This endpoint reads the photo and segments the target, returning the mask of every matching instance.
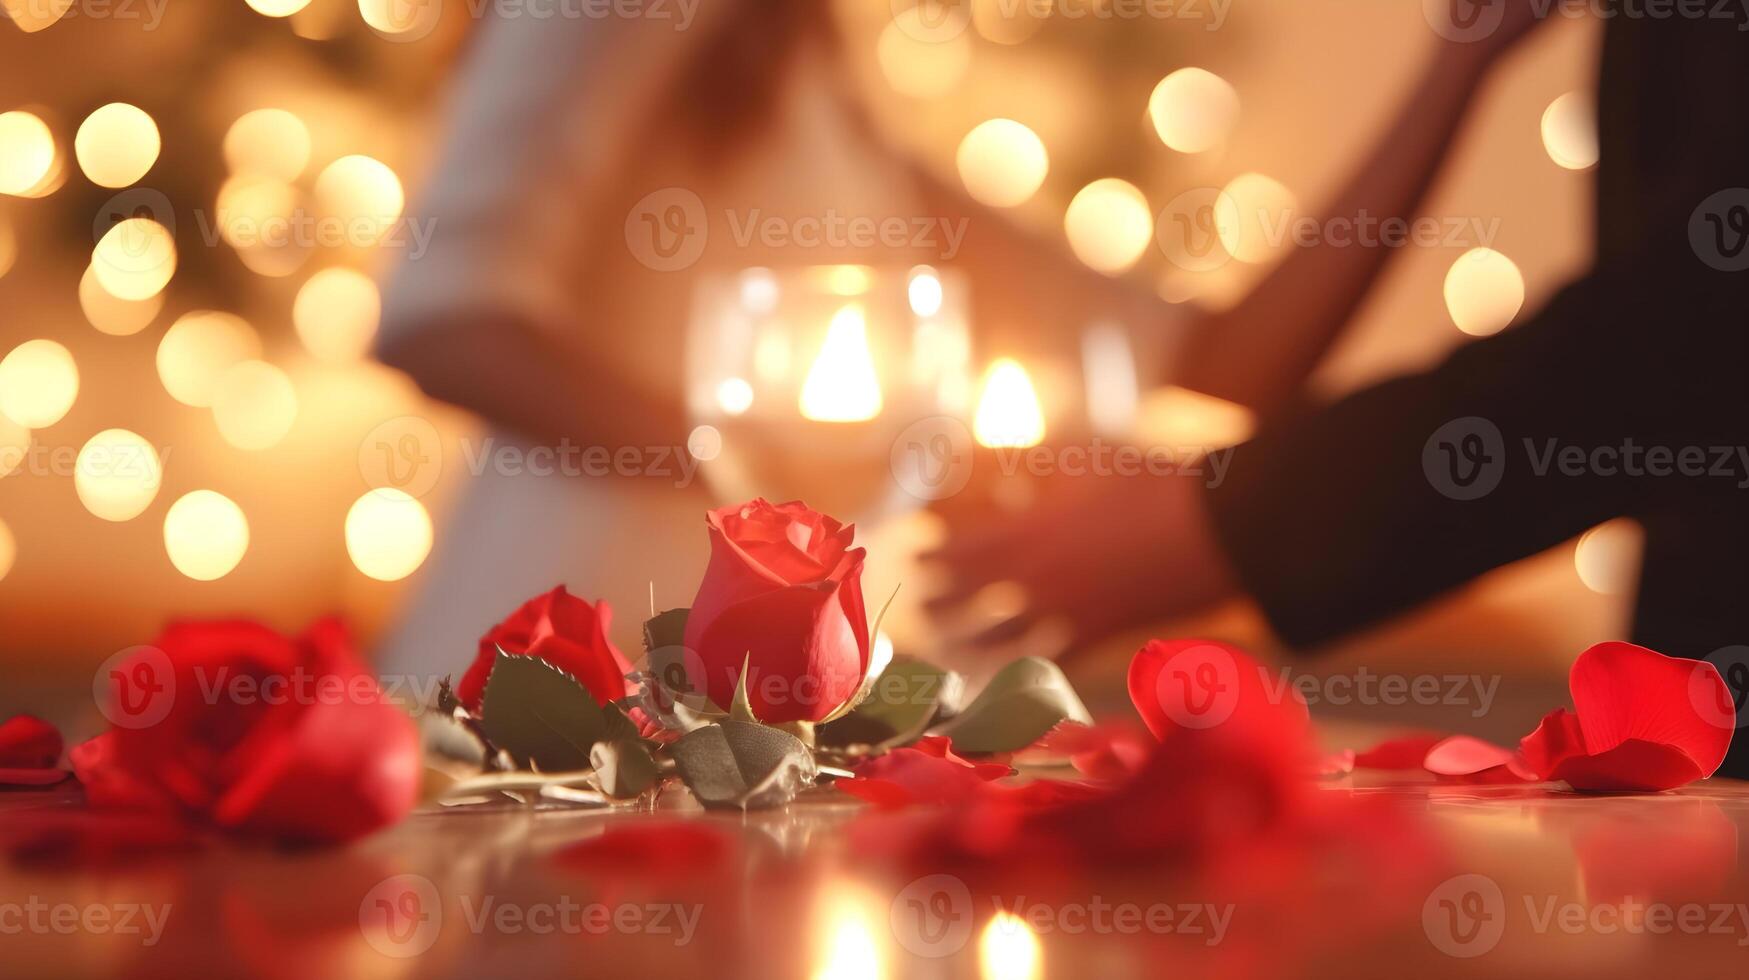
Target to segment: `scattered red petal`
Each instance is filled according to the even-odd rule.
[[[966,802],[984,790],[986,784],[1012,774],[1012,770],[1006,765],[970,762],[954,753],[947,738],[932,737],[921,740],[916,747],[898,748],[857,765],[854,778],[837,780],[834,785],[842,791],[880,807],[891,809],[921,804],[957,804]]]
[[[739,839],[707,818],[695,819],[655,819],[614,825],[598,836],[561,848],[554,856],[555,863],[567,868],[609,874],[630,872],[645,877],[668,878],[710,874],[726,868]]]
[[[1368,749],[1355,753],[1355,768],[1396,771],[1419,770],[1423,769],[1428,752],[1448,736],[1435,732],[1419,732],[1412,734],[1385,740]]]
[[[1356,762],[1356,753],[1352,750],[1342,750],[1337,752],[1325,754],[1318,762],[1317,773],[1321,778],[1331,778],[1349,774],[1354,770]]]
[[[1301,697],[1288,684],[1272,684],[1262,666],[1237,647],[1214,641],[1192,639],[1171,641],[1151,640],[1134,656],[1128,675],[1129,696],[1151,732],[1161,740],[1175,730],[1209,728],[1259,713],[1270,714],[1301,729],[1309,729],[1309,714]]]
[[[1470,736],[1458,735],[1441,740],[1427,752],[1424,762],[1426,771],[1450,780],[1485,783],[1535,782],[1537,778],[1520,753]]]
[[[1724,759],[1734,731],[1734,714],[1722,709],[1730,704],[1730,693],[1717,669],[1707,662],[1673,658],[1628,643],[1608,642],[1590,647],[1577,658],[1568,679],[1576,710],[1551,712],[1520,744],[1526,766],[1542,779],[1560,779],[1580,791],[1662,791],[1713,775]]]

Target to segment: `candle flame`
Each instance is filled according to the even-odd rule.
[[[999,358],[990,365],[984,377],[983,390],[974,419],[973,432],[977,442],[986,447],[1024,448],[1039,444],[1045,437],[1045,425],[1041,406],[1028,373],[1019,362],[1011,358]]]
[[[1028,923],[1011,912],[1003,911],[996,914],[983,930],[979,945],[980,974],[986,980],[1035,980],[1042,975],[1040,942]]]
[[[800,393],[799,408],[802,415],[810,420],[828,422],[859,422],[874,418],[882,410],[882,396],[867,338],[864,313],[858,304],[844,306],[833,318],[820,353],[811,366]]]

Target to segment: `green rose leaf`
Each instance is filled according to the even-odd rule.
[[[956,751],[974,754],[1012,752],[1028,747],[1065,720],[1092,725],[1091,716],[1061,670],[1050,661],[1031,656],[1014,661],[1002,669],[961,713],[936,731],[951,738]]]
[[[668,747],[683,781],[703,806],[714,809],[757,809],[785,805],[814,780],[818,771],[813,755],[802,741],[787,732],[758,724],[727,719],[686,734]]]
[[[591,747],[609,734],[609,715],[578,680],[539,658],[513,655],[500,649],[486,684],[481,704],[481,727],[494,746],[507,752],[519,768],[534,768],[546,773],[589,769]]]
[[[940,715],[942,708],[956,701],[964,682],[958,675],[914,658],[896,656],[870,687],[867,697],[849,714],[820,726],[816,731],[817,744],[830,747],[856,746],[889,747],[915,741]]]

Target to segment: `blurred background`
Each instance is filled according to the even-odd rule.
[[[480,429],[467,414],[425,399],[407,379],[367,358],[380,307],[381,240],[430,232],[410,210],[434,150],[448,78],[492,5],[391,0],[0,0],[10,20],[0,30],[0,590],[0,714],[23,707],[43,690],[88,691],[92,668],[119,649],[148,640],[169,616],[249,614],[289,629],[325,612],[344,612],[368,645],[395,625],[466,473],[453,465],[419,498],[383,494],[373,432],[406,416],[430,422],[448,446]],[[929,40],[908,0],[842,0],[835,5],[859,84],[880,128],[944,176],[1066,245],[1101,273],[1132,278],[1175,304],[1233,304],[1282,251],[1241,238],[1222,238],[1232,260],[1192,273],[1151,243],[1163,212],[1186,190],[1216,186],[1258,213],[1291,214],[1323,202],[1391,112],[1436,41],[1417,3],[1388,0],[1200,0],[1171,17],[1124,17],[1118,7],[973,0],[968,31]],[[1426,212],[1478,223],[1490,242],[1404,248],[1316,384],[1333,394],[1422,364],[1536,306],[1584,262],[1595,139],[1589,96],[1599,23],[1557,18],[1491,79]],[[1591,641],[1623,633],[1639,548],[1634,526],[1612,523],[1333,650],[1327,670],[1354,663],[1510,674],[1558,692],[1569,659]],[[1137,425],[1146,434],[1243,429],[1233,412],[1170,389],[1145,392]],[[1197,626],[1267,646],[1264,625],[1246,609]],[[621,641],[635,650],[636,610],[620,617]],[[1527,728],[1511,711],[1495,714],[1503,731]],[[460,664],[475,638],[460,636],[449,658]]]

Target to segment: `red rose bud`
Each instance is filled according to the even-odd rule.
[[[242,835],[294,842],[330,843],[350,840],[399,821],[416,803],[421,769],[419,738],[409,716],[383,695],[336,620],[322,620],[295,638],[246,620],[174,624],[116,673],[136,680],[149,673],[149,712],[125,702],[141,692],[118,687],[105,713],[116,723],[109,732],[73,748],[69,757],[93,807],[150,811]]]
[[[499,649],[510,654],[537,657],[577,679],[602,706],[631,694],[626,675],[632,670],[629,663],[607,638],[613,610],[604,600],[593,605],[568,593],[563,585],[526,602],[508,618],[491,629],[479,641],[476,657],[455,689],[458,700],[471,711],[478,714],[487,681]]]
[[[871,640],[860,583],[866,551],[851,547],[855,530],[794,501],[777,505],[758,499],[706,513],[712,556],[687,621],[684,642],[703,674],[706,693],[718,707],[730,707],[745,662],[749,705],[758,719],[765,722],[820,721],[856,695],[870,662]]]

